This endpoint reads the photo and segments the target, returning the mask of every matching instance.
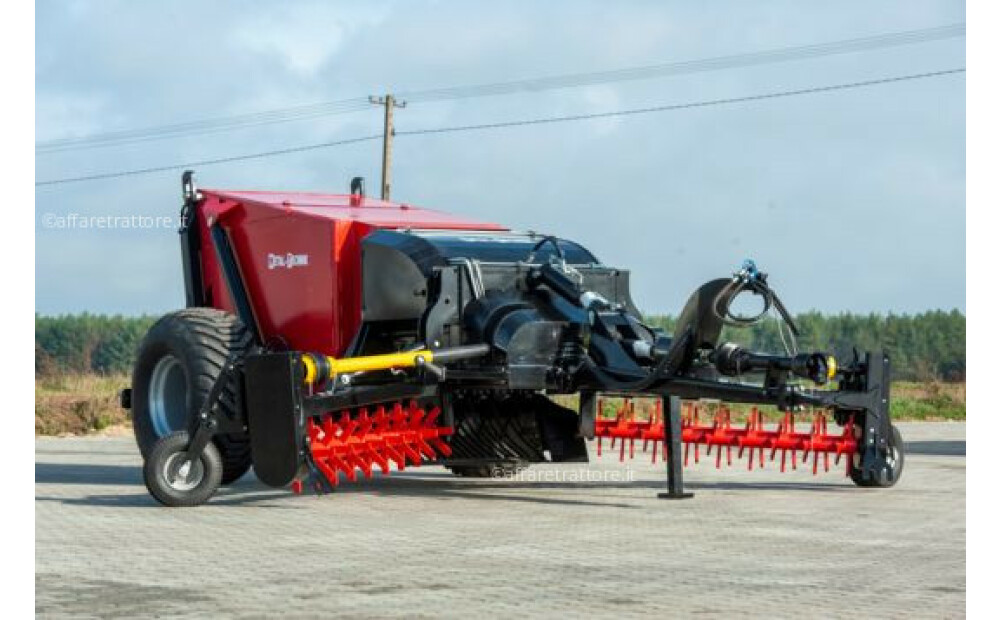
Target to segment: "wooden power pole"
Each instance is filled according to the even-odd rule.
[[[369,96],[370,103],[384,106],[384,123],[382,169],[381,200],[389,200],[391,187],[391,169],[392,141],[394,134],[393,116],[394,108],[398,107],[402,108],[406,106],[406,102],[397,100],[393,95],[387,94],[382,97]]]

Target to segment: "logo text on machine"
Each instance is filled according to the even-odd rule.
[[[308,254],[295,254],[291,253],[283,254],[278,254],[268,253],[268,269],[271,270],[278,268],[283,268],[290,269],[296,267],[301,267],[308,266]]]

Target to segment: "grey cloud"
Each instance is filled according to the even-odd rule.
[[[395,198],[523,228],[551,231],[582,241],[605,261],[633,268],[635,297],[646,311],[675,312],[694,285],[734,268],[747,254],[759,259],[794,309],[906,311],[965,306],[964,78],[950,77],[847,92],[604,121],[400,139],[396,142]],[[37,19],[36,135],[40,139],[181,121],[383,92],[496,81],[698,58],[954,23],[965,18],[963,5],[949,2],[831,3],[629,3],[479,3],[303,4],[285,19],[273,3],[99,3],[39,4]],[[962,39],[893,50],[581,89],[409,106],[398,115],[400,129],[485,122],[692,101],[960,66],[965,63]],[[41,311],[157,312],[182,303],[177,241],[173,234],[48,231],[36,228],[36,310]],[[199,137],[36,157],[38,180],[258,151],[378,132],[380,119],[373,111]],[[198,174],[202,186],[345,191],[348,178],[359,173],[378,183],[378,143],[202,169]],[[179,206],[177,173],[38,189],[35,212],[175,214]],[[311,21],[305,42],[285,30]]]

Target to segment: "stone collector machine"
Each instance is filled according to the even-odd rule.
[[[123,405],[131,408],[147,488],[158,501],[169,506],[198,505],[252,468],[262,482],[279,488],[331,490],[344,480],[434,462],[464,476],[500,476],[535,462],[588,461],[587,440],[609,439],[633,454],[636,440],[662,454],[666,478],[662,498],[684,497],[682,451],[687,447],[715,449],[717,461],[734,450],[763,465],[766,453],[813,460],[846,459],[845,472],[860,487],[890,487],[901,477],[904,445],[889,416],[889,358],[883,353],[867,353],[839,362],[826,352],[763,354],[720,339],[724,325],[739,327],[755,320],[733,312],[733,299],[746,295],[759,297],[764,311],[775,311],[792,342],[798,328],[762,273],[749,260],[731,277],[711,280],[692,293],[670,334],[646,325],[629,296],[629,271],[603,264],[583,246],[557,236],[514,232],[504,227],[366,197],[357,178],[349,195],[196,189],[190,172],[184,174],[181,237],[187,308],[165,315],[151,328],[140,346],[131,388],[122,392]],[[733,426],[727,414],[703,424],[681,400],[774,405],[785,416],[775,429],[755,408],[744,426]],[[610,419],[599,414],[601,396],[657,397],[655,414],[640,420],[625,405]],[[817,410],[808,432],[795,429],[795,415],[804,409]],[[579,394],[579,411],[560,406],[548,394]],[[842,430],[828,433],[828,417]]]

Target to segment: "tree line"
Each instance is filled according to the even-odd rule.
[[[966,364],[966,316],[957,310],[947,311],[936,310],[910,315],[851,314],[825,315],[815,311],[797,315],[794,319],[801,333],[795,341],[799,351],[830,351],[840,360],[852,359],[854,348],[860,352],[886,350],[892,359],[894,379],[926,381],[933,380],[964,381]],[[762,352],[783,353],[785,349],[776,319],[769,319],[744,329],[724,328],[722,341],[733,341]],[[675,316],[650,316],[646,322],[672,333],[675,323]],[[786,330],[785,341],[789,340]]]
[[[831,351],[841,359],[849,359],[855,346],[859,351],[887,349],[893,358],[894,378],[908,380],[940,380],[959,381],[965,379],[966,316],[957,310],[947,311],[930,311],[912,315],[847,314],[829,315],[813,312],[797,315],[796,320],[801,332],[796,342],[800,351]],[[106,374],[130,372],[137,348],[144,334],[157,318],[152,316],[132,317],[85,314],[53,316],[35,315],[35,372],[40,375],[59,373],[95,373]],[[764,352],[783,352],[784,348],[776,322],[768,320],[742,330],[726,329],[722,337]],[[675,323],[675,316],[646,316],[647,323],[671,332]]]

